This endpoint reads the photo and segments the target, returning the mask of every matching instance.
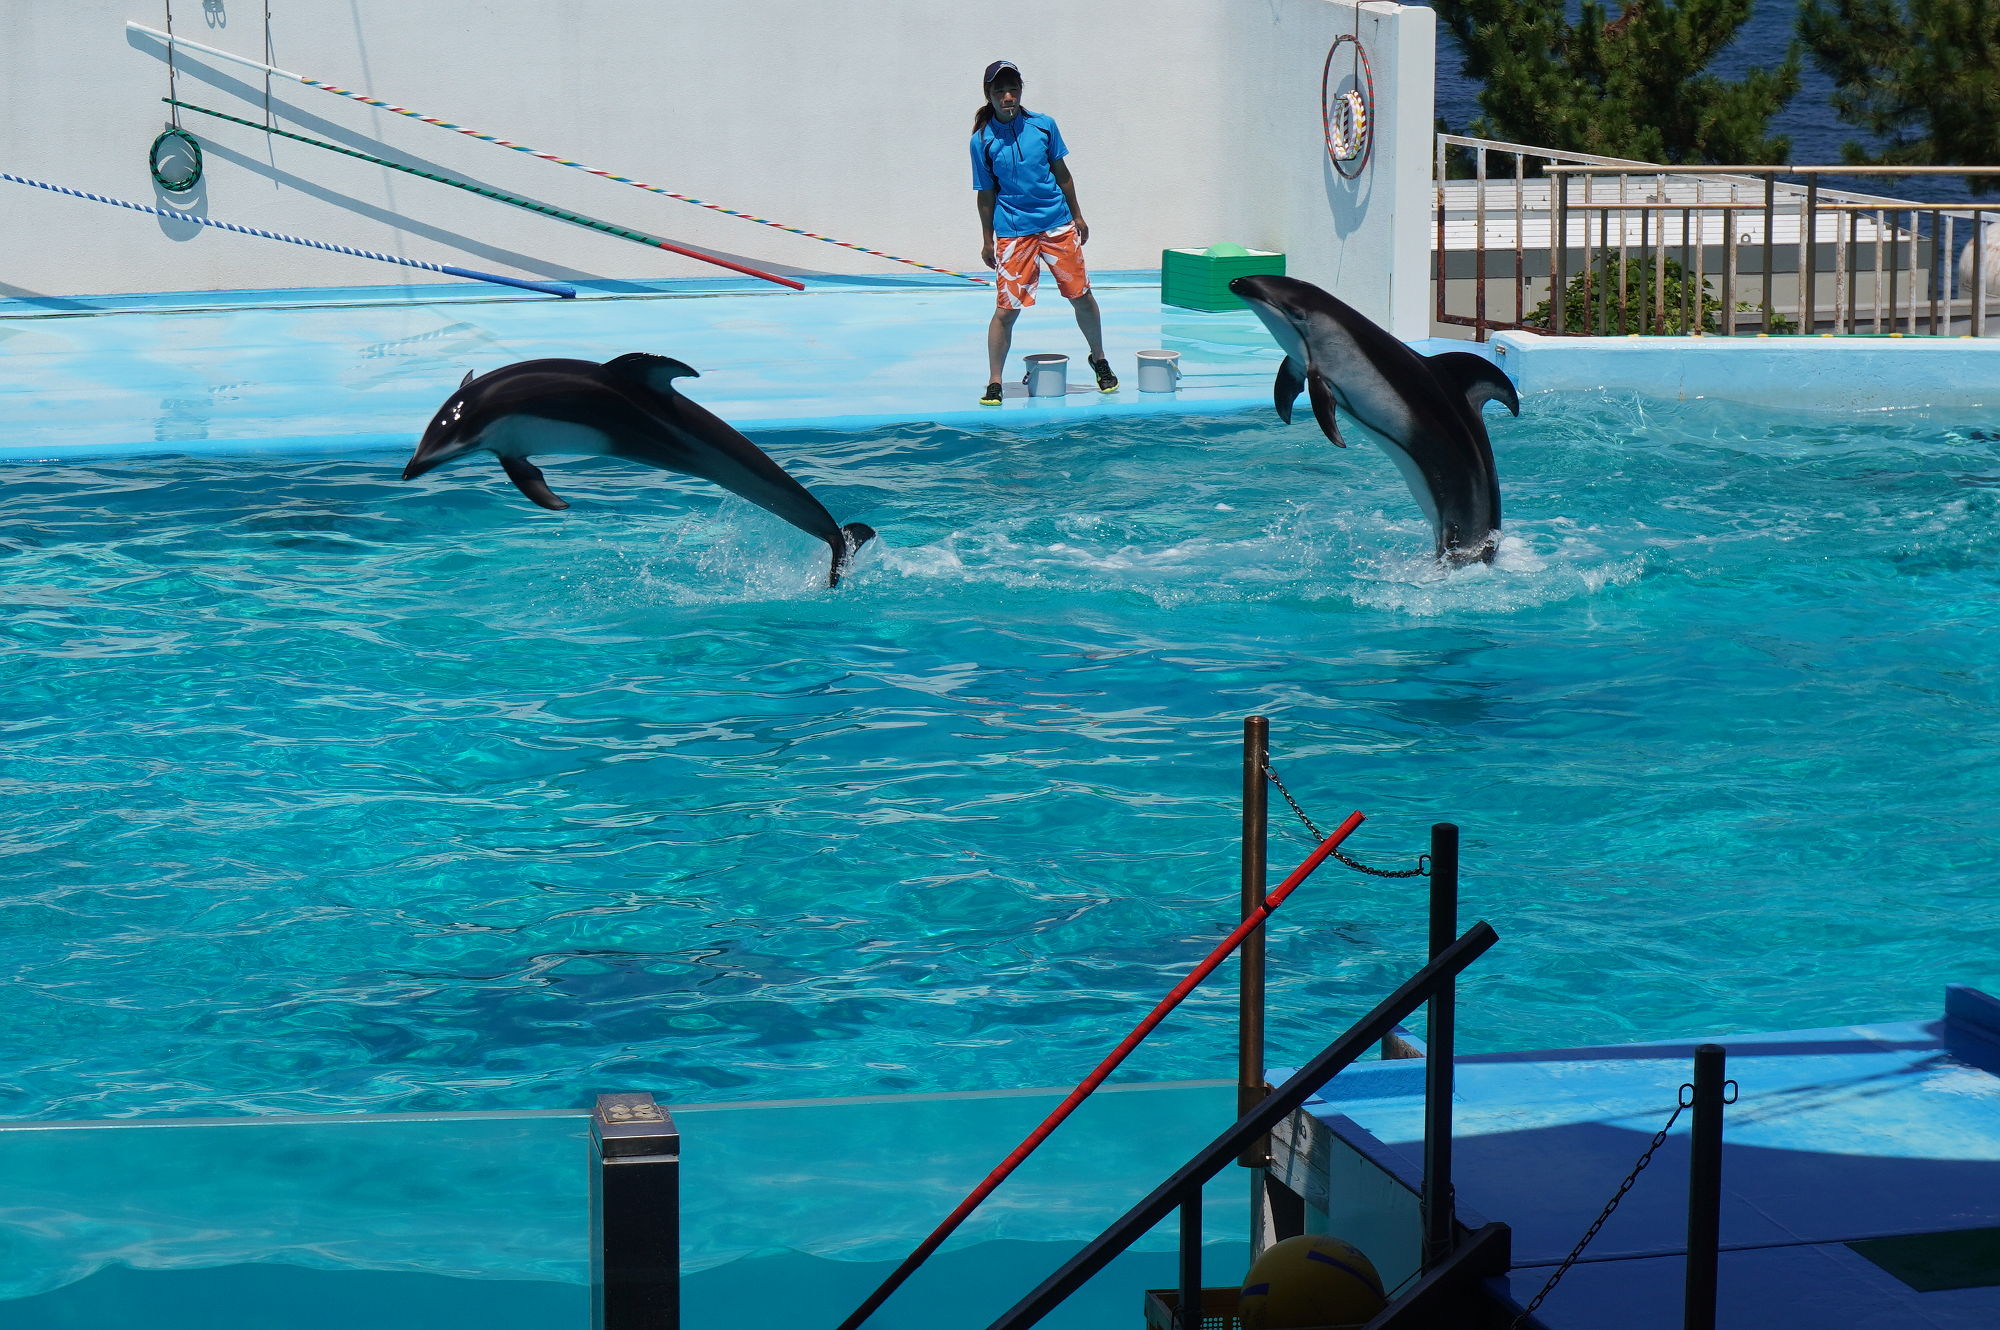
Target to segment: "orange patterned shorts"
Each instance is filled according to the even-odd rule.
[[[1041,263],[1046,262],[1054,275],[1060,292],[1066,298],[1075,299],[1090,292],[1081,246],[1073,223],[1047,232],[1015,237],[997,237],[994,245],[997,268],[996,301],[999,308],[1018,309],[1034,305]]]

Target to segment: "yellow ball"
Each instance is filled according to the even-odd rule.
[[[1238,1310],[1244,1330],[1305,1330],[1309,1327],[1360,1325],[1379,1313],[1387,1304],[1382,1281],[1369,1259],[1356,1247],[1336,1237],[1309,1234],[1276,1242],[1257,1257],[1247,1273]]]

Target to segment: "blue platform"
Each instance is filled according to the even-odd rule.
[[[1969,988],[1953,987],[1943,1020],[1719,1037],[1741,1098],[1725,1112],[1719,1325],[1887,1330],[1891,1327],[1973,1328],[2000,1325],[2000,1267],[1988,1285],[1920,1292],[1847,1245],[1897,1235],[1954,1233],[2000,1226],[2000,1002]],[[1576,1243],[1671,1113],[1700,1039],[1666,1043],[1461,1057],[1456,1064],[1454,1177],[1461,1210],[1512,1227],[1514,1270],[1498,1285],[1524,1306]],[[1684,1112],[1648,1169],[1536,1315],[1547,1330],[1673,1330],[1682,1324],[1689,1116]],[[1343,1073],[1309,1109],[1345,1141],[1412,1188],[1421,1176],[1424,1062],[1409,1060],[1360,1064]]]

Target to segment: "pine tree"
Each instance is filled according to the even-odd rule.
[[[1872,152],[1856,141],[1845,144],[1844,159],[1858,165],[2000,165],[2000,6],[1980,0],[1807,0],[1801,6],[1797,31],[1820,69],[1836,84],[1832,104],[1842,120],[1865,131],[1882,145]],[[2000,188],[2000,179],[1969,176],[1967,184],[1977,194]]]
[[[1794,49],[1777,69],[1755,68],[1737,82],[1703,72],[1751,15],[1751,0],[1628,0],[1618,18],[1608,20],[1605,6],[1585,0],[1577,23],[1568,22],[1562,0],[1436,0],[1436,10],[1465,52],[1464,73],[1484,84],[1478,98],[1483,114],[1468,128],[1471,134],[1549,148],[1662,163],[1776,163],[1788,158],[1789,140],[1768,134],[1770,120],[1799,89],[1800,54]]]

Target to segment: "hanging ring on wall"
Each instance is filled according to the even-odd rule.
[[[165,129],[154,139],[149,152],[149,167],[152,179],[162,190],[177,194],[191,190],[201,179],[203,167],[201,148],[195,137],[177,126]],[[184,175],[169,175],[163,168],[163,150],[169,149],[171,145],[178,145],[184,149],[189,162]]]
[[[1335,161],[1351,161],[1360,156],[1364,148],[1368,129],[1366,100],[1358,90],[1348,90],[1333,102],[1327,127],[1328,145]]]
[[[1372,71],[1365,49],[1356,35],[1342,34],[1330,47],[1323,67],[1321,96],[1323,128],[1328,155],[1336,171],[1347,179],[1357,178],[1366,165],[1371,154],[1375,117]],[[1341,48],[1352,43],[1356,86],[1337,96],[1332,95],[1332,67]]]

